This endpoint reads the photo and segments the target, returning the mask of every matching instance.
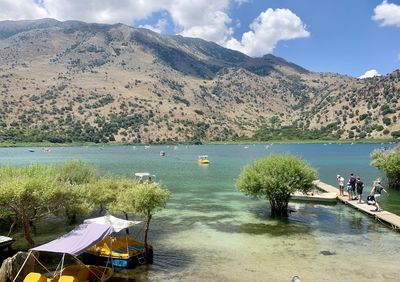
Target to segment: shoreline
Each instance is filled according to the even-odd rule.
[[[261,145],[278,144],[340,144],[394,144],[398,140],[390,139],[363,139],[361,140],[276,140],[264,141],[246,140],[224,141],[205,141],[201,144],[185,143],[162,143],[152,144],[132,143],[120,142],[98,143],[79,142],[63,143],[37,142],[0,142],[0,148],[18,148],[37,147],[41,148],[50,147],[75,147],[86,146],[93,147],[116,146],[144,146],[149,145],[153,146],[168,145],[228,145],[242,145],[257,144]]]

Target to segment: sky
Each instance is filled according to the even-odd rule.
[[[218,0],[0,0],[0,20],[14,20],[48,18],[54,18],[58,20],[81,20],[87,22],[110,23],[122,23],[136,27],[144,27],[163,34],[179,34],[185,36],[201,38],[244,53],[253,57],[260,57],[269,53],[276,55],[312,71],[338,73],[360,78],[386,74],[400,68],[400,0]]]

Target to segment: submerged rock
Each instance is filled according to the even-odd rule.
[[[28,255],[28,253],[24,252],[19,252],[15,254],[15,255],[4,260],[1,266],[0,271],[0,282],[9,282],[13,281]],[[35,263],[35,259],[31,256],[30,256],[23,268],[16,281],[17,282],[23,281],[26,275],[34,270]]]
[[[323,250],[325,251],[321,251],[320,253],[326,256],[332,255],[336,255],[336,252],[327,251]]]

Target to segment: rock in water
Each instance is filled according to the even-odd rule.
[[[5,259],[2,264],[0,270],[0,282],[12,282],[15,277],[22,266],[24,262],[28,255],[28,253],[24,252],[18,252],[12,257]],[[16,281],[17,282],[23,281],[26,275],[34,270],[35,263],[35,259],[31,255],[25,264],[23,269],[19,275]]]

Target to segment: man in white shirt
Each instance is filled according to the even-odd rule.
[[[344,179],[341,175],[337,175],[337,179],[339,187],[340,196],[344,196]]]

